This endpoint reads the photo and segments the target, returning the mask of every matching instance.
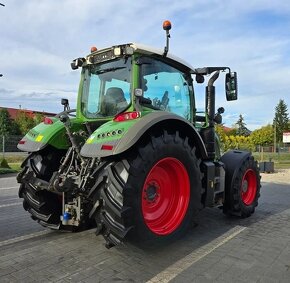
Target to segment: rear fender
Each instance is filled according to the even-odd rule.
[[[17,148],[23,151],[30,152],[36,152],[43,149],[47,146],[50,145],[57,149],[65,149],[69,148],[70,144],[68,137],[67,137],[65,128],[62,122],[60,122],[57,118],[51,117],[53,118],[49,118],[54,122],[51,124],[46,124],[42,122],[28,132],[21,140],[17,146]],[[82,127],[81,122],[76,119],[71,119],[71,127],[73,131],[80,129]]]
[[[174,125],[178,125],[178,129],[185,131],[187,135],[191,135],[193,138],[203,159],[207,158],[207,153],[203,142],[197,130],[185,119],[177,115],[163,111],[158,111],[154,112],[149,112],[140,118],[133,120],[122,122],[117,122],[111,121],[103,125],[94,132],[81,149],[81,154],[86,157],[105,157],[119,154],[124,152],[130,148],[146,134],[151,129],[160,123],[165,122],[168,129],[174,121]],[[121,135],[115,134],[111,134],[119,131]]]

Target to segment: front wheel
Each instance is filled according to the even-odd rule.
[[[256,162],[253,157],[254,156],[249,155],[235,171],[232,178],[228,184],[231,183],[231,187],[226,187],[226,197],[224,207],[224,213],[232,215],[237,215],[243,217],[249,217],[254,213],[255,209],[258,204],[258,199],[260,195],[260,176],[258,167]],[[227,171],[226,173],[226,179],[227,177]]]
[[[144,145],[139,145],[124,157],[114,161],[107,168],[107,181],[101,192],[101,197],[103,204],[100,216],[104,227],[103,233],[108,243],[114,245],[126,239],[146,243],[158,240],[171,239],[183,234],[187,229],[194,213],[201,209],[201,175],[199,167],[200,161],[196,155],[194,146],[190,146],[187,138],[182,138],[178,132],[170,134],[165,132],[160,136],[151,136],[148,142]]]

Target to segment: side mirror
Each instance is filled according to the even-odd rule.
[[[204,79],[205,80],[203,75],[199,74],[196,74],[196,82],[199,84],[204,83]]]
[[[61,105],[66,106],[70,103],[69,102],[68,99],[64,98],[62,98],[61,101]]]
[[[74,59],[71,64],[72,71],[73,70],[75,70],[79,68],[80,67],[82,67],[85,61],[85,58],[76,58],[78,59]]]
[[[64,107],[64,111],[66,111],[70,109],[69,106],[69,100],[65,98],[62,98],[61,101],[61,105],[65,106]]]
[[[237,73],[235,72],[231,72],[226,74],[225,82],[226,96],[227,101],[237,100],[238,89],[237,78]]]

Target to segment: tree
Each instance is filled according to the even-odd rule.
[[[11,128],[11,122],[9,114],[7,110],[8,109],[1,109],[0,112],[0,132],[1,136],[7,136]]]
[[[1,165],[1,167],[5,165],[6,165],[7,161],[6,162],[4,154],[5,152],[5,139],[8,135],[11,129],[12,129],[12,125],[9,114],[7,110],[8,109],[1,109],[0,112],[0,134],[2,137],[1,139],[3,156],[2,159],[0,167]],[[7,165],[8,167],[8,164]]]
[[[224,151],[226,151],[230,149],[235,149],[248,150],[252,151],[254,150],[254,146],[250,137],[251,136],[244,137],[246,136],[235,136],[231,135],[229,136],[225,136],[225,140],[223,141],[223,145]]]
[[[247,130],[246,123],[245,124],[244,119],[241,113],[239,116],[239,118],[235,125],[237,126],[236,133],[237,135],[244,136],[249,136],[251,132],[248,128]]]
[[[276,134],[277,142],[281,142],[283,138],[283,132],[290,129],[289,124],[289,118],[287,106],[283,99],[280,99],[279,102],[275,108],[275,115],[273,121],[273,125],[276,131]]]
[[[44,118],[44,115],[40,113],[35,113],[34,118],[34,124],[35,126],[42,122],[43,122]]]
[[[254,145],[268,146],[273,144],[274,138],[274,133],[272,125],[269,124],[269,125],[261,127],[261,128],[256,130],[252,132],[250,136]]]
[[[24,111],[19,111],[17,114],[15,121],[17,124],[20,130],[21,134],[26,134],[29,130],[35,126],[35,122],[33,118]]]

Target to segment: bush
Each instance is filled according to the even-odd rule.
[[[0,164],[0,168],[4,168],[11,169],[9,165],[8,164],[7,160],[4,158],[2,158]]]
[[[222,140],[224,152],[230,149],[236,149],[253,151],[254,150],[254,146],[250,137],[240,136],[235,136],[231,135],[229,136],[225,136],[223,140]]]

